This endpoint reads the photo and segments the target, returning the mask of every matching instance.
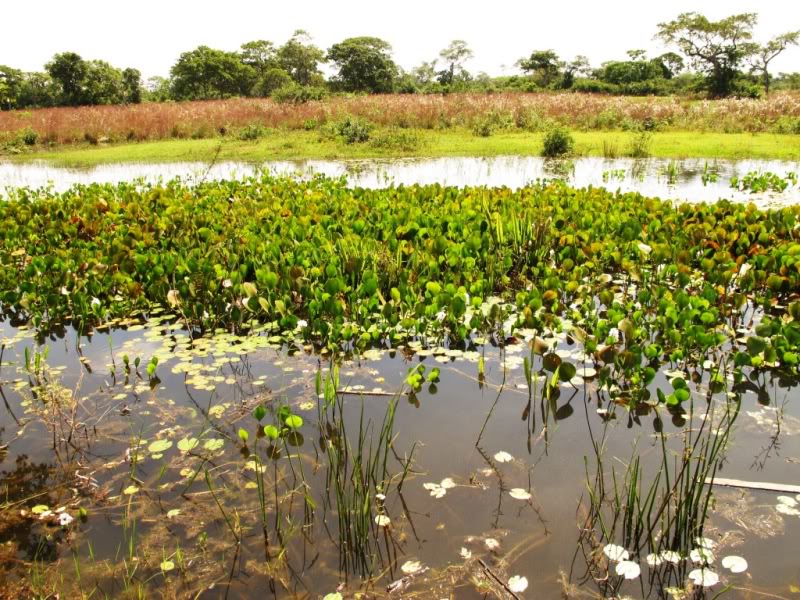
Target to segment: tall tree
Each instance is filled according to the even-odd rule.
[[[391,46],[388,42],[376,37],[358,37],[346,39],[334,45],[329,49],[327,57],[338,69],[338,76],[334,82],[345,91],[354,92],[385,93],[391,92],[398,73],[397,66],[390,56]]]
[[[447,66],[440,74],[440,81],[444,84],[452,84],[457,75],[463,77],[467,73],[463,65],[474,56],[473,51],[468,47],[466,42],[462,40],[453,40],[447,47],[440,51],[439,56],[444,61]]]
[[[213,49],[206,46],[201,46],[193,50],[182,54],[171,70],[172,86],[175,99],[203,99],[222,98],[250,94],[256,79],[256,74],[252,67],[243,63],[237,53]]]
[[[676,20],[659,24],[657,36],[668,44],[676,46],[683,54],[687,56],[694,66],[706,74],[708,90],[712,97],[723,97],[732,94],[739,66],[754,50],[754,45],[750,42],[757,17],[756,13],[746,13],[733,15],[718,21],[711,21],[704,16],[693,12],[680,14]]]
[[[62,102],[67,105],[79,105],[84,103],[85,99],[83,86],[90,66],[76,52],[65,52],[56,55],[46,64],[45,69],[50,76],[61,88]]]
[[[550,49],[546,50],[533,51],[529,57],[518,60],[516,64],[522,71],[533,77],[537,85],[541,87],[547,87],[557,80],[561,70],[562,64],[557,54],[553,50]]]
[[[19,70],[4,65],[0,65],[0,110],[9,110],[17,106],[19,102],[19,94],[23,79],[23,73]]]
[[[142,98],[142,90],[141,73],[138,69],[132,68],[125,68],[122,72],[123,102],[131,104],[137,104],[141,102]]]
[[[769,65],[773,60],[790,46],[800,44],[800,31],[794,31],[777,36],[762,46],[758,47],[751,57],[751,67],[753,72],[760,74],[765,89],[765,93],[769,94],[770,88],[771,77],[769,73]]]
[[[273,43],[265,40],[258,40],[245,43],[241,47],[241,59],[243,63],[253,68],[257,74],[259,78],[263,78],[269,70],[278,66],[276,55],[277,51]]]
[[[311,38],[305,30],[297,30],[289,40],[277,50],[277,59],[279,64],[292,78],[295,82],[303,86],[314,85],[321,85],[324,80],[318,64],[325,62],[325,53],[311,42]]]

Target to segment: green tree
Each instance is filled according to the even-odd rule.
[[[335,81],[336,85],[345,91],[354,92],[384,93],[391,92],[398,73],[397,66],[390,56],[391,46],[387,41],[374,37],[358,37],[346,39],[334,45],[329,49],[327,57],[338,68],[338,75]]]
[[[267,97],[277,90],[293,84],[294,82],[290,75],[283,69],[276,67],[268,70],[258,81],[254,90],[255,95],[263,97]]]
[[[89,66],[78,53],[70,52],[56,54],[45,66],[45,70],[55,83],[60,86],[61,96],[61,103],[68,105],[79,105],[84,103],[84,85]]]
[[[751,70],[756,73],[761,77],[767,95],[770,90],[771,77],[769,73],[769,66],[770,62],[792,45],[798,45],[800,42],[800,31],[794,31],[777,36],[762,46],[758,46],[751,58]]]
[[[0,65],[0,110],[9,110],[18,106],[19,100],[19,94],[23,79],[23,73],[19,70],[4,65]]]
[[[277,59],[280,66],[291,76],[294,81],[303,86],[319,86],[325,82],[318,64],[325,62],[325,53],[311,42],[311,37],[303,30],[297,30],[289,40],[277,50]]]
[[[559,78],[563,64],[558,56],[552,49],[532,52],[529,57],[518,60],[516,64],[523,72],[532,77],[540,87],[548,87]]]
[[[259,79],[263,78],[269,70],[278,67],[277,54],[276,48],[272,42],[264,40],[257,40],[246,43],[241,46],[241,59],[244,64],[249,66],[254,69]]]
[[[722,97],[730,95],[734,90],[735,79],[739,73],[738,69],[744,60],[754,52],[754,45],[750,42],[757,17],[756,13],[746,13],[733,15],[718,21],[712,21],[697,12],[681,13],[674,21],[659,24],[657,36],[666,43],[676,46],[690,61],[695,67],[706,75],[708,91],[712,97]]]
[[[24,74],[19,88],[17,104],[17,108],[38,107],[50,107],[58,105],[62,100],[62,94],[60,85],[51,78],[49,74],[38,72]]]
[[[139,104],[142,100],[142,92],[141,73],[138,69],[132,68],[127,68],[122,71],[122,88],[123,102],[131,104]]]
[[[249,95],[256,80],[256,74],[253,68],[241,61],[239,54],[210,48],[206,46],[201,46],[193,50],[182,54],[171,70],[172,92],[175,99],[210,99]]]
[[[105,61],[97,60],[86,61],[86,71],[82,83],[82,95],[79,104],[97,105],[118,104],[124,101],[124,89],[122,73]]]
[[[463,65],[474,56],[473,51],[468,47],[466,42],[462,40],[453,40],[447,47],[440,51],[439,56],[447,66],[439,75],[440,82],[445,85],[449,85],[453,83],[457,77],[464,79],[468,79],[469,75]]]

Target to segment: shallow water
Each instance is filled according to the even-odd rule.
[[[375,349],[340,365],[340,428],[335,431],[355,445],[362,411],[374,441],[392,395],[402,389],[407,369],[420,364],[441,369],[440,383],[399,397],[388,467],[395,477],[383,503],[372,499],[369,540],[374,562],[369,570],[339,545],[338,507],[329,486],[330,450],[321,436],[338,420],[327,412],[315,388],[316,373],[326,373],[330,362],[299,342],[285,342],[267,331],[241,338],[221,334],[193,344],[175,320],[154,316],[143,325],[136,322],[81,338],[68,328],[39,341],[30,332],[0,321],[0,337],[6,344],[0,372],[0,430],[7,453],[0,464],[0,478],[9,493],[3,542],[13,533],[17,559],[72,582],[74,550],[84,580],[113,596],[142,584],[169,597],[252,597],[255,588],[275,597],[321,597],[341,587],[345,598],[365,585],[366,570],[378,581],[371,588],[380,596],[388,583],[404,577],[403,566],[418,560],[423,569],[397,597],[478,598],[492,592],[480,558],[500,580],[523,575],[530,583],[522,598],[559,597],[565,585],[577,585],[590,597],[666,597],[663,587],[685,583],[689,562],[670,570],[649,570],[642,560],[642,578],[601,582],[585,577],[588,563],[579,541],[587,506],[587,476],[596,468],[592,442],[605,434],[604,467],[622,474],[635,449],[648,469],[658,465],[662,455],[656,432],[662,429],[675,450],[687,423],[696,432],[712,420],[719,393],[709,405],[699,385],[688,418],[650,409],[633,413],[605,401],[588,369],[597,366],[563,339],[560,352],[587,375],[582,384],[561,384],[548,401],[543,398],[544,379],[534,379],[535,391],[528,388],[521,363],[530,350],[518,339],[502,347],[490,341],[450,352]],[[718,488],[704,535],[717,543],[715,568],[722,580],[707,597],[731,583],[734,597],[751,597],[747,589],[784,596],[798,578],[794,539],[800,532],[800,517],[777,513],[777,493]],[[763,376],[743,390],[741,413],[718,477],[797,484],[800,443],[796,383]],[[256,441],[253,407],[262,402],[269,412],[261,423],[271,423],[278,404],[288,404],[305,422],[277,458],[264,462],[269,546],[264,549],[254,468],[242,453],[239,428],[250,431],[249,449],[263,454],[266,440]],[[31,514],[12,519],[39,504],[76,515],[83,506],[89,515],[61,530]],[[732,575],[718,564],[728,554],[743,556],[750,563],[747,572]],[[61,386],[81,402],[53,403],[44,381]],[[123,557],[134,540],[137,570],[126,581]],[[177,444],[186,437],[199,437],[198,446],[184,453]],[[160,357],[154,379],[149,380],[145,366],[153,355]],[[236,544],[227,520],[242,524],[241,545]],[[433,497],[424,483],[447,485],[442,497]],[[156,439],[173,442],[163,453],[148,449]],[[47,347],[46,369],[37,370],[35,356]],[[373,524],[377,511],[390,517],[389,528]],[[408,457],[413,458],[401,491],[396,488]],[[486,359],[485,381],[478,379],[478,355]],[[199,444],[219,439],[220,449],[205,451]],[[651,386],[667,387],[662,372]],[[522,500],[509,493],[516,489],[532,496]],[[159,566],[169,559],[176,567],[165,572]],[[18,568],[17,575],[30,576],[30,567]],[[126,354],[132,366],[128,374],[122,363]],[[306,493],[314,508],[303,507]],[[209,469],[210,486],[201,470]]]
[[[753,160],[736,161],[693,159],[689,160],[580,158],[572,161],[548,161],[535,157],[502,156],[493,158],[457,158],[325,161],[270,161],[259,165],[239,162],[221,162],[211,166],[200,163],[139,163],[103,165],[88,169],[75,169],[56,167],[40,162],[20,164],[0,161],[0,188],[25,186],[36,187],[51,185],[59,191],[76,184],[130,181],[137,178],[151,180],[181,178],[193,180],[250,176],[259,170],[299,174],[319,173],[331,176],[345,176],[351,184],[364,187],[383,187],[390,184],[436,183],[458,186],[505,186],[517,188],[539,179],[564,178],[572,187],[600,186],[624,192],[633,191],[649,196],[688,201],[714,201],[724,198],[739,201],[753,201],[766,206],[800,201],[800,186],[791,186],[782,193],[755,194],[730,188],[731,176],[741,177],[752,171],[772,172],[782,177],[791,172],[800,173],[800,162]],[[703,181],[703,173],[716,173],[716,181]]]

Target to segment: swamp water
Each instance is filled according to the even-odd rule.
[[[373,188],[384,187],[391,184],[438,184],[456,186],[504,186],[518,188],[540,179],[563,179],[572,187],[596,186],[624,192],[638,192],[649,197],[697,202],[725,199],[741,202],[754,202],[761,206],[778,206],[800,201],[800,186],[793,184],[781,193],[756,193],[731,187],[731,178],[741,178],[750,172],[773,173],[781,177],[800,172],[800,163],[783,161],[691,159],[687,160],[582,158],[566,161],[550,161],[535,157],[503,156],[492,158],[462,158],[323,161],[269,161],[262,164],[222,162],[211,165],[200,163],[139,163],[103,165],[88,169],[57,168],[42,162],[18,163],[0,162],[0,190],[10,187],[39,187],[51,185],[58,192],[77,184],[131,181],[140,178],[149,181],[168,180],[178,177],[188,181],[241,178],[263,171],[279,174],[321,174],[334,177],[346,176],[349,185]]]
[[[425,349],[417,342],[369,350],[338,362],[336,382],[330,360],[288,333],[261,325],[242,338],[221,331],[192,340],[175,317],[156,310],[145,319],[116,322],[111,329],[80,337],[70,328],[39,338],[24,327],[0,321],[3,351],[0,375],[3,492],[2,558],[4,585],[21,596],[61,592],[61,597],[300,598],[342,597],[465,598],[715,597],[723,588],[736,598],[790,598],[800,578],[795,546],[800,527],[794,495],[715,486],[701,540],[689,541],[695,553],[711,548],[706,571],[720,580],[706,588],[688,585],[704,558],[663,556],[654,567],[635,554],[621,515],[608,511],[616,494],[628,494],[631,458],[637,455],[648,480],[664,461],[678,466],[686,444],[731,436],[718,460],[717,477],[797,484],[800,459],[797,383],[764,373],[725,391],[710,385],[707,368],[687,374],[693,395],[681,413],[643,404],[634,413],[614,404],[596,387],[599,365],[564,333],[545,333],[557,356],[577,367],[571,381],[553,384],[526,340],[534,334],[524,330],[507,339],[478,339],[466,346]],[[422,384],[414,394],[405,382],[409,368],[439,369],[438,382]],[[605,478],[604,524],[591,519],[599,464]],[[615,570],[625,543],[641,575],[627,580]],[[734,396],[741,405],[732,428],[725,426],[725,407]],[[749,563],[745,571],[734,573],[720,564],[731,554]],[[668,369],[659,373],[651,386],[667,388]],[[265,436],[263,425],[278,425]]]

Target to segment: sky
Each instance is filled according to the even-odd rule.
[[[484,71],[491,75],[512,74],[517,60],[535,50],[552,48],[565,60],[580,54],[588,56],[594,67],[607,60],[624,59],[627,49],[643,48],[652,56],[667,50],[653,39],[657,23],[671,20],[682,12],[697,11],[714,20],[740,12],[757,12],[760,19],[755,31],[757,42],[800,27],[800,3],[796,0],[672,0],[663,3],[638,0],[568,1],[514,0],[408,0],[391,2],[376,0],[298,0],[289,3],[270,0],[135,0],[129,3],[104,0],[0,0],[0,63],[25,70],[41,70],[53,54],[71,49],[87,59],[103,59],[120,68],[135,67],[146,77],[166,76],[180,53],[204,45],[234,51],[244,42],[262,38],[281,44],[300,28],[307,30],[323,49],[345,38],[366,35],[381,37],[392,44],[395,61],[406,70],[434,57],[453,39],[464,39],[476,55],[466,66],[473,73]],[[773,62],[772,72],[800,71],[800,47],[791,48]]]

